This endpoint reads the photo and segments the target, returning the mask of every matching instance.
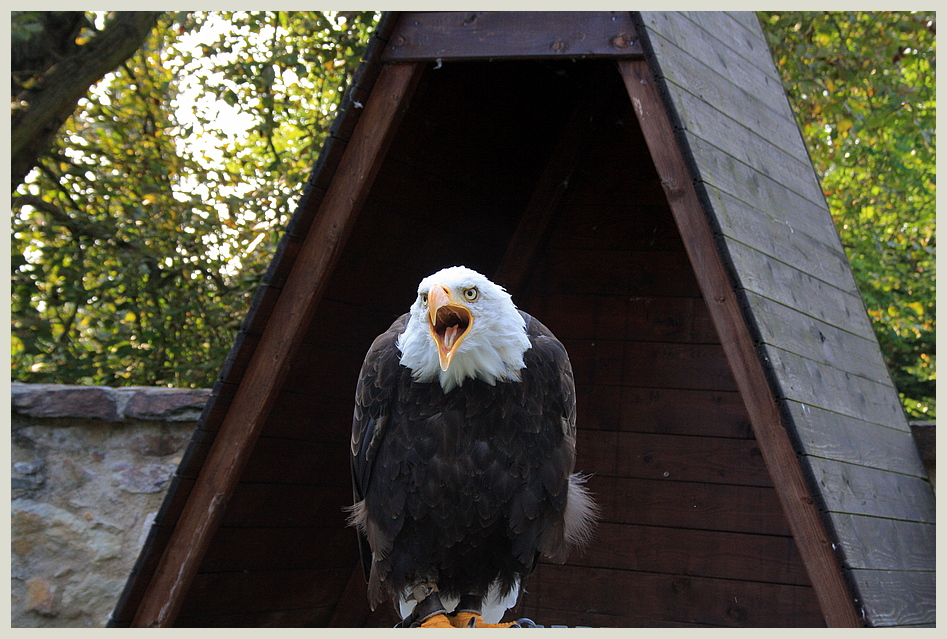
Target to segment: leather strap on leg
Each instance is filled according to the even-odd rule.
[[[436,620],[432,619],[438,615],[444,615],[444,624],[437,623],[433,625],[449,627],[449,623],[446,619],[447,612],[440,599],[438,592],[434,591],[418,602],[411,614],[402,621],[397,627],[421,627],[426,622]]]
[[[478,615],[482,615],[482,603],[483,597],[481,596],[470,594],[466,594],[461,596],[455,609],[451,614],[456,614],[462,612],[469,612]]]

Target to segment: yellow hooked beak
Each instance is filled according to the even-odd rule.
[[[473,322],[473,316],[467,305],[451,293],[449,289],[441,285],[434,285],[430,290],[428,296],[428,318],[431,335],[437,345],[440,366],[442,371],[447,371],[459,346],[469,332]]]

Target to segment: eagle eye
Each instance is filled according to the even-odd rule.
[[[479,290],[475,287],[466,288],[463,292],[464,298],[468,301],[475,301],[479,296]]]
[[[419,294],[420,300],[423,306],[427,306],[428,302],[428,294],[425,292],[423,292]]]

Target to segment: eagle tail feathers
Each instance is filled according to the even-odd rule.
[[[347,506],[343,509],[347,512],[346,523],[350,526],[355,527],[360,534],[367,536],[366,530],[367,522],[367,508],[363,499],[350,506]]]
[[[591,474],[573,473],[569,478],[568,493],[564,515],[565,533],[565,540],[569,546],[585,546],[591,538],[594,525],[599,516],[599,508],[593,499],[585,484]]]

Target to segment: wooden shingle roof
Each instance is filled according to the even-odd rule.
[[[871,626],[934,622],[934,499],[909,428],[806,149],[756,17],[752,14],[644,12],[641,17],[656,73],[676,114],[680,135],[700,197],[731,276],[760,362],[771,384],[783,425],[798,461],[828,527],[832,544],[853,588],[857,611]]]

